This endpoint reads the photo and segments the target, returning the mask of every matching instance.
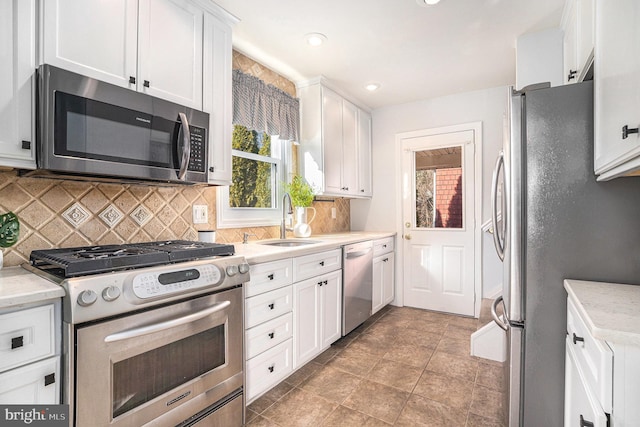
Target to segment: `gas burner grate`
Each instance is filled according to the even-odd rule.
[[[95,246],[70,248],[38,250],[31,251],[30,262],[33,266],[43,270],[54,271],[58,277],[74,277],[149,266],[167,264],[217,256],[227,256],[235,254],[235,247],[232,245],[176,240],[172,241],[150,242],[132,244]]]

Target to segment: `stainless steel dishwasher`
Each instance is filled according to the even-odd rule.
[[[349,245],[344,247],[343,252],[343,305],[342,328],[342,336],[346,335],[370,317],[372,309],[372,276],[373,242],[368,241]]]

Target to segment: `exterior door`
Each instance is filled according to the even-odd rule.
[[[420,135],[402,139],[402,161],[404,268],[404,305],[426,309],[473,316],[475,299],[475,249],[474,130]]]

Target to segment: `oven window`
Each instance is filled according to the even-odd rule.
[[[221,325],[200,333],[118,362],[113,365],[113,414],[114,418],[148,401],[224,364],[225,360],[225,326]]]

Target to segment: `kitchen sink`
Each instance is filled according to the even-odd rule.
[[[259,241],[258,244],[264,245],[284,247],[294,247],[315,244],[322,242],[318,240],[310,240],[288,239],[281,239],[279,240]]]

